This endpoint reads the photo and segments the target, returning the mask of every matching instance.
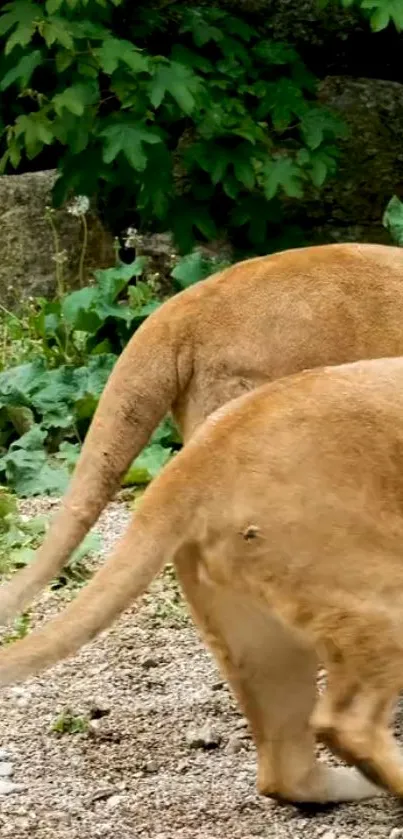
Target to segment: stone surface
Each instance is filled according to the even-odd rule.
[[[301,202],[295,202],[290,208],[291,215],[296,222],[301,222],[314,241],[349,241],[358,240],[391,243],[389,233],[382,227],[382,217],[387,203],[395,192],[400,198],[403,193],[403,84],[375,79],[333,76],[326,78],[321,84],[319,94],[320,101],[342,115],[351,132],[348,138],[338,143],[342,153],[337,176],[328,181],[317,196],[312,193]]]
[[[16,175],[5,175],[0,177],[0,298],[3,305],[12,306],[22,297],[33,295],[50,295],[56,287],[56,280],[54,256],[55,248],[51,227],[45,217],[46,207],[51,204],[51,192],[56,175],[53,170]],[[66,252],[66,262],[63,267],[67,287],[73,288],[78,285],[79,264],[83,232],[81,218],[68,214],[66,207],[55,211],[54,220],[59,238],[59,249]],[[93,268],[109,267],[114,261],[114,249],[112,236],[105,231],[98,218],[91,211],[86,217],[88,225],[88,244],[85,262],[85,273],[87,278]]]
[[[206,724],[200,728],[191,728],[187,733],[186,738],[187,744],[190,749],[200,749],[209,750],[217,748],[220,745],[221,739],[220,735],[208,724]]]

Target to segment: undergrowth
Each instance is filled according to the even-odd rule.
[[[40,495],[61,495],[65,490],[102,391],[119,355],[137,328],[163,301],[162,296],[149,280],[147,259],[139,256],[129,265],[122,265],[95,272],[94,283],[69,293],[61,293],[53,301],[42,298],[31,299],[18,315],[0,308],[0,330],[3,339],[2,344],[0,383],[0,480],[21,497]],[[180,444],[180,439],[170,419],[166,418],[153,435],[150,443],[130,467],[122,482],[124,486],[147,483],[155,476]],[[178,261],[172,271],[172,279],[178,290],[185,288],[221,266],[195,251]]]

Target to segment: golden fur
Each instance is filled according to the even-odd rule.
[[[115,491],[121,477],[166,411],[171,409],[183,433],[187,451],[197,428],[210,413],[230,400],[266,382],[306,368],[364,358],[403,355],[403,251],[383,246],[350,244],[307,248],[242,262],[171,299],[138,330],[118,362],[101,399],[69,489],[35,561],[0,589],[0,619],[5,621],[26,605],[65,563]],[[316,656],[271,613],[258,611],[254,600],[231,587],[212,587],[208,574],[199,573],[198,545],[174,550],[177,573],[195,619],[205,639],[218,660],[252,726],[259,759],[259,788],[263,792],[299,800],[323,801],[356,799],[374,791],[358,774],[323,766],[315,760],[312,733],[308,723],[315,700]],[[107,604],[93,614],[91,587],[78,600],[87,604],[94,634],[109,623]],[[109,582],[105,597],[110,599],[113,617],[120,605],[113,600],[119,588],[118,572]],[[261,543],[259,534],[249,533],[242,543],[244,550]],[[190,500],[195,496],[195,517],[199,507],[193,476],[185,492]],[[57,658],[70,651],[68,639],[59,637]],[[142,548],[140,518],[136,523],[136,553]],[[160,554],[152,552],[146,565],[148,582],[153,560],[160,562]],[[170,519],[171,536],[178,529]]]
[[[264,386],[227,404],[209,418],[148,489],[127,532],[101,570],[61,615],[25,639],[0,652],[0,684],[26,677],[70,654],[107,627],[149,584],[167,561],[180,559],[187,578],[202,581],[207,600],[225,630],[227,646],[217,652],[219,663],[235,668],[239,682],[254,677],[259,689],[246,709],[259,753],[259,785],[263,793],[303,800],[328,798],[330,782],[335,798],[339,783],[349,786],[351,798],[379,792],[359,773],[305,761],[315,734],[370,778],[398,796],[403,796],[403,764],[389,728],[393,707],[403,682],[403,357],[359,362],[301,373]],[[289,738],[290,709],[302,699],[290,696],[287,708],[276,709],[267,731],[261,724],[268,706],[273,708],[277,686],[266,681],[266,628],[275,621],[293,653],[282,662],[286,671],[300,660],[311,663],[309,690],[314,691],[316,661],[327,668],[328,684],[324,695],[311,710],[299,743],[294,742],[295,759],[278,763],[278,738]],[[302,768],[297,760],[302,741],[307,751]],[[288,677],[291,692],[294,671]]]

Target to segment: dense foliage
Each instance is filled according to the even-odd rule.
[[[10,0],[0,14],[0,63],[2,171],[25,167],[31,159],[57,162],[61,174],[54,196],[59,203],[71,191],[101,198],[119,222],[130,208],[132,222],[141,228],[172,229],[183,252],[190,250],[195,237],[212,240],[223,232],[250,246],[267,248],[267,242],[279,231],[283,217],[278,195],[299,198],[309,183],[319,188],[336,167],[337,139],[346,132],[341,120],[316,101],[316,81],[291,45],[266,39],[241,17],[210,6],[193,7],[177,2],[162,3],[159,10],[148,3],[122,0]]]
[[[401,0],[336,0],[345,8],[349,8],[353,6],[358,6],[362,12],[368,19],[371,26],[372,30],[376,32],[386,28],[392,22],[400,32],[403,28],[403,5]],[[333,0],[319,0],[319,5],[323,8],[327,6]]]
[[[147,261],[138,257],[134,263],[96,272],[94,284],[61,296],[52,301],[37,299],[31,302],[26,312],[19,315],[4,312],[1,317],[2,342],[12,355],[5,355],[0,380],[0,479],[21,496],[44,494],[61,494],[65,489],[88,427],[107,379],[119,355],[131,336],[149,314],[161,304],[162,300],[144,279],[147,275]],[[125,485],[146,483],[157,474],[179,443],[177,433],[169,421],[165,420],[155,433],[149,445],[130,468],[124,480]],[[209,260],[196,251],[178,261],[172,271],[172,279],[179,290],[193,284],[223,264]]]

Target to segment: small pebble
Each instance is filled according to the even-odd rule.
[[[157,659],[149,654],[144,656],[140,659],[140,665],[145,669],[151,669],[157,667],[159,663]]]
[[[326,832],[322,834],[322,839],[337,839],[337,835],[336,835],[335,831],[331,830],[327,830]]]
[[[397,828],[393,828],[390,833],[389,835],[389,839],[402,839],[403,835],[403,829]]]
[[[10,777],[13,773],[13,765],[9,762],[0,762],[0,778],[5,778]]]
[[[24,788],[20,785],[5,779],[0,779],[0,795],[7,795],[12,793],[21,791]]]
[[[122,802],[124,800],[124,796],[120,794],[115,794],[108,798],[106,802],[106,807],[109,809],[114,809],[118,807]]]
[[[217,748],[220,744],[221,740],[221,736],[207,724],[202,727],[197,729],[190,729],[186,736],[186,741],[189,748],[198,749],[198,748],[208,750]]]
[[[159,768],[157,761],[153,760],[150,760],[145,763],[143,768],[146,773],[150,774],[154,774],[158,772]]]
[[[235,754],[241,751],[243,747],[243,740],[239,736],[235,734],[230,737],[228,741],[227,747],[229,752]]]
[[[0,749],[0,761],[7,761],[10,757],[10,751],[6,749]]]

